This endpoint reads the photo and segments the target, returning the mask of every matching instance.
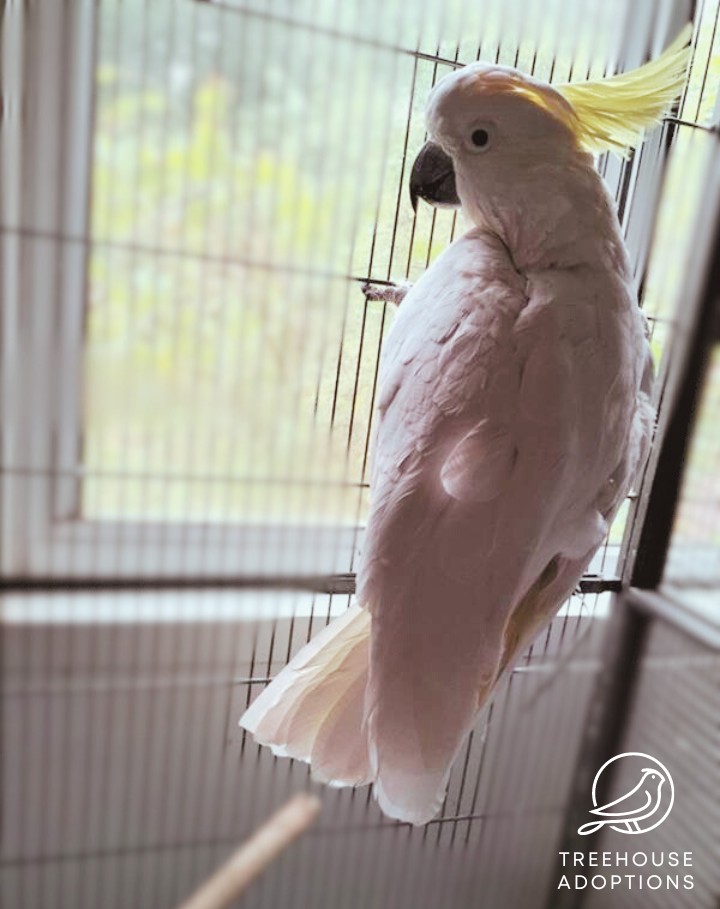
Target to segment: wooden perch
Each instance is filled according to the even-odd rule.
[[[267,821],[221,866],[177,909],[221,909],[228,906],[242,894],[246,889],[278,856],[288,846],[314,822],[320,810],[319,798],[301,792],[290,800]]]

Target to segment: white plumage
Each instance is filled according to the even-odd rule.
[[[431,93],[427,116],[430,133],[453,170],[454,186],[432,174],[437,193],[455,191],[473,227],[443,253],[405,296],[386,342],[381,366],[370,512],[355,605],[302,650],[249,708],[240,723],[277,753],[309,761],[316,778],[342,786],[372,782],[380,806],[388,815],[418,824],[432,819],[442,803],[452,762],[498,678],[569,596],[599,544],[646,454],[654,419],[648,396],[652,373],[650,355],[613,204],[575,130],[553,108],[569,106],[557,92],[511,70],[477,64],[448,76]]]

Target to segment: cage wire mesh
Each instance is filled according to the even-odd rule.
[[[421,208],[415,217],[405,196],[409,162],[424,138],[423,107],[429,88],[450,69],[476,59],[500,61],[558,83],[634,66],[659,50],[691,10],[674,3],[468,3],[194,2],[187,0],[77,2],[43,6],[8,4],[3,8],[3,76],[22,112],[3,136],[4,386],[15,392],[3,448],[3,571],[17,580],[78,578],[106,583],[172,578],[197,584],[262,576],[277,588],[299,575],[323,575],[325,591],[231,590],[17,593],[3,595],[3,841],[0,861],[4,906],[172,907],[289,793],[311,784],[306,766],[277,759],[242,736],[236,719],[265,684],[316,631],[347,607],[367,503],[372,413],[380,348],[392,318],[390,306],[365,299],[362,284],[414,279],[462,228],[453,214]],[[624,511],[592,568],[600,580],[572,598],[499,688],[459,757],[440,816],[421,830],[383,819],[366,790],[323,791],[323,820],[252,891],[247,906],[541,906],[550,881],[573,769],[597,673],[610,594],[602,591],[616,574]],[[692,65],[680,109],[628,163],[604,159],[599,164],[617,197],[658,359],[671,356],[678,301],[692,253],[692,227],[704,188],[698,176],[717,139],[702,128],[713,117],[718,85],[718,2],[707,0],[696,9]],[[715,527],[682,506],[678,534],[715,544]],[[717,405],[710,390],[712,416],[701,418],[697,446],[714,445]],[[706,479],[711,461],[698,454],[692,468]]]

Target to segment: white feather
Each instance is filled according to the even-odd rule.
[[[369,767],[366,736],[363,730],[363,698],[357,691],[364,692],[367,680],[370,615],[355,605],[327,626],[303,648],[256,699],[240,720],[240,725],[252,733],[260,744],[268,745],[277,756],[287,756],[312,763],[313,772],[323,781],[333,780],[344,785],[355,785],[369,780]]]

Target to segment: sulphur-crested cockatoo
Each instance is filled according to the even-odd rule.
[[[654,414],[648,398],[653,366],[614,204],[595,168],[591,152],[628,150],[666,111],[684,83],[688,36],[686,31],[662,57],[638,70],[606,80],[553,87],[509,68],[476,62],[447,76],[430,92],[425,119],[431,140],[418,157],[411,176],[411,193],[435,204],[459,204],[472,227],[425,272],[402,301],[383,350],[369,516],[355,603],[304,647],[242,716],[241,724],[276,753],[310,762],[315,778],[338,786],[371,783],[382,810],[389,816],[418,824],[430,821],[442,804],[452,762],[499,678],[574,589],[632,483],[649,445]]]

